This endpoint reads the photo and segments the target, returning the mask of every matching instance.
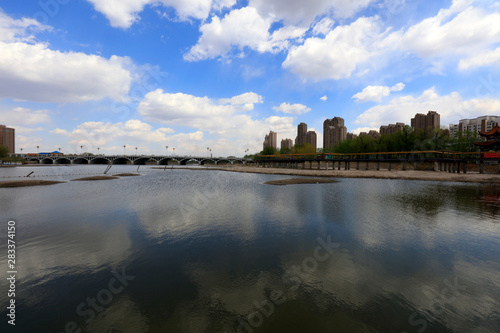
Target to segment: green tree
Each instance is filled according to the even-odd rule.
[[[307,154],[316,153],[316,152],[315,148],[311,145],[307,143],[302,144],[293,146],[292,153],[297,154]]]
[[[276,151],[274,147],[270,146],[266,146],[262,152],[261,151],[261,155],[275,155],[276,153]]]
[[[8,148],[4,147],[5,146],[0,146],[0,158],[7,157],[8,155]]]

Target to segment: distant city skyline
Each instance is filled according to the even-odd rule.
[[[309,139],[316,133],[317,149],[324,146],[324,120],[339,116],[351,134],[368,133],[398,122],[409,124],[414,114],[437,110],[443,126],[482,116],[500,114],[500,29],[500,4],[495,1],[422,1],[364,0],[342,1],[254,0],[138,1],[115,1],[99,0],[49,1],[4,1],[0,6],[0,122],[16,130],[16,149],[33,152],[61,150],[66,153],[81,153],[81,146],[91,153],[123,154],[123,146],[148,154],[176,153],[190,155],[204,155],[209,147],[214,155],[242,155],[261,151],[264,134],[276,131],[278,143],[287,138],[295,140],[299,123],[308,124]]]

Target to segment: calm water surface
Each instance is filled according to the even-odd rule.
[[[264,185],[264,181],[289,177],[200,170],[154,170],[142,165],[141,176],[94,182],[71,182],[45,187],[0,189],[0,268],[1,332],[157,332],[500,332],[500,186],[470,184],[393,180],[339,179],[339,183],[280,186]],[[17,262],[16,327],[7,326],[6,236],[8,220],[16,221]],[[77,174],[102,173],[104,166],[36,167],[40,179],[75,179]],[[29,168],[0,169],[0,177],[29,174]],[[137,166],[113,166],[113,172],[135,171]]]

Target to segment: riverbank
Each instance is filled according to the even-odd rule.
[[[199,168],[185,168],[192,170],[219,170],[233,172],[283,175],[296,176],[322,177],[337,178],[361,178],[384,179],[396,179],[417,180],[436,181],[459,182],[500,184],[500,174],[486,174],[472,173],[462,174],[434,171],[420,171],[408,170],[404,171],[398,170],[382,170],[378,171],[374,170],[328,170],[300,169],[270,168],[260,168],[253,166],[236,166],[232,166]]]

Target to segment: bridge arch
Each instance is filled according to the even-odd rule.
[[[45,164],[47,165],[54,164],[54,161],[50,158],[43,158],[40,162],[40,164]]]
[[[158,165],[168,165],[168,163],[170,159],[171,158],[163,158],[157,161]]]
[[[86,158],[80,157],[78,158],[77,158],[73,160],[73,164],[89,164],[89,162]]]
[[[200,164],[203,165],[208,164],[206,163],[211,164],[217,165],[217,162],[215,160],[211,159],[204,159],[200,161]]]
[[[133,161],[133,164],[136,165],[145,165],[146,163],[147,162],[151,160],[151,158],[149,157],[140,157],[142,158],[138,158]]]
[[[117,164],[121,165],[126,164],[133,164],[133,161],[127,158],[123,157],[118,157],[113,160],[113,164]]]
[[[110,164],[111,161],[109,159],[102,157],[97,157],[93,159],[91,159],[89,164]]]
[[[58,158],[54,160],[54,163],[57,164],[71,164],[71,160],[70,160],[67,158]]]
[[[195,158],[187,158],[189,159],[185,159],[181,161],[182,166],[183,165],[192,164],[196,163],[196,164],[200,165],[200,160]]]
[[[39,162],[41,161],[37,158],[29,158],[28,161],[33,162],[41,163]]]

